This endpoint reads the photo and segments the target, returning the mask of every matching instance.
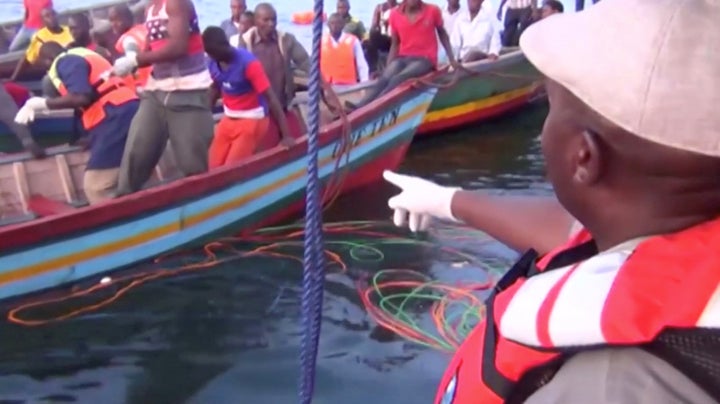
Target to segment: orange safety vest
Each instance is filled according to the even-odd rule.
[[[435,400],[435,404],[490,404],[523,402],[552,378],[563,362],[578,351],[616,346],[637,346],[670,363],[716,399],[720,399],[720,381],[716,373],[710,374],[695,357],[714,355],[718,347],[707,342],[716,340],[720,333],[720,218],[673,234],[651,237],[634,243],[630,242],[599,254],[588,232],[583,230],[564,247],[549,254],[535,265],[537,254],[532,250],[524,255],[502,279],[486,302],[487,318],[472,331],[456,353],[442,379]]]
[[[145,24],[139,24],[134,26],[120,36],[116,42],[115,47],[116,52],[121,55],[125,53],[123,46],[123,43],[126,38],[132,38],[138,46],[141,51],[145,49],[147,45],[147,29]],[[126,77],[126,83],[133,88],[143,87],[146,83],[152,71],[152,66],[145,66],[137,69],[133,75]]]
[[[91,129],[102,121],[105,117],[105,113],[104,106],[108,104],[113,105],[120,105],[133,99],[137,99],[137,95],[134,92],[127,88],[123,80],[114,76],[104,79],[101,77],[106,73],[112,69],[112,65],[102,56],[86,48],[72,48],[56,57],[48,71],[48,75],[57,90],[61,96],[65,96],[68,92],[57,72],[57,64],[60,59],[67,56],[72,55],[83,57],[88,63],[90,67],[89,81],[95,90],[93,103],[81,110],[81,120],[85,129],[87,130]]]
[[[355,55],[355,43],[358,39],[353,35],[343,34],[335,47],[333,40],[330,34],[326,34],[323,39],[321,50],[321,70],[323,77],[328,83],[335,84],[354,84],[359,81],[357,71]]]

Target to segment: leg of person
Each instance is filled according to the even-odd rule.
[[[166,102],[165,106],[168,119],[168,131],[170,138],[170,145],[181,172],[186,176],[194,175],[207,171],[208,167],[208,151],[213,138],[214,126],[213,114],[209,104],[209,94],[207,90],[194,90],[190,91],[177,91],[170,93],[166,93]]]
[[[407,64],[406,58],[402,57],[397,57],[388,64],[374,85],[365,90],[364,96],[357,102],[355,104],[346,102],[346,106],[353,108],[358,108],[365,105],[375,99],[384,92],[391,79],[405,69]]]
[[[485,53],[480,51],[474,50],[473,50],[467,53],[464,58],[463,56],[462,62],[466,62],[466,63],[483,60],[487,58],[489,56]]]
[[[238,121],[231,119],[224,115],[215,127],[214,136],[208,152],[208,165],[210,170],[221,166],[226,163],[232,142],[233,138],[233,131]]]
[[[27,126],[18,124],[14,121],[15,117],[19,110],[15,102],[10,94],[5,89],[1,84],[0,86],[0,103],[3,107],[0,110],[0,123],[3,123],[15,135],[22,146],[26,148],[35,143],[34,139],[33,139],[29,129]]]
[[[364,54],[370,70],[370,73],[377,71],[379,58],[378,39],[381,35],[378,31],[372,31],[367,39],[363,43]]]
[[[388,83],[383,91],[380,95],[384,95],[400,85],[411,79],[419,78],[431,72],[434,67],[429,59],[420,57],[415,57],[413,58],[407,58],[406,66],[401,71],[394,75],[389,79]]]
[[[527,27],[532,24],[533,20],[533,11],[531,7],[518,10],[520,11],[520,15],[519,28],[517,32],[516,31],[517,38],[515,38],[516,43],[519,44],[519,39],[522,34]]]
[[[168,140],[168,118],[162,103],[163,92],[149,91],[142,95],[138,109],[131,122],[120,168],[118,183],[118,196],[138,191],[150,177],[154,169],[161,157]]]
[[[93,205],[113,198],[116,189],[118,185],[118,180],[120,169],[118,168],[111,168],[107,169],[89,169],[85,171],[83,179],[83,187],[86,198],[89,204]]]
[[[519,18],[519,9],[508,8],[505,15],[504,26],[504,30],[502,39],[503,45],[507,47],[511,46],[515,46],[519,45],[515,41],[517,35],[518,25],[520,21]]]
[[[252,156],[257,148],[262,137],[267,131],[269,124],[269,118],[266,117],[261,119],[248,119],[236,120],[234,132],[235,136],[230,145],[225,164],[232,164],[240,162]]]
[[[29,45],[33,35],[37,32],[37,30],[23,26],[22,25],[11,42],[8,48],[8,52],[12,52],[22,50],[26,48]]]

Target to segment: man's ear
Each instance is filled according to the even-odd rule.
[[[602,156],[600,144],[600,139],[598,134],[586,128],[582,133],[582,138],[580,142],[580,146],[575,157],[575,171],[573,177],[574,181],[583,185],[592,185],[598,181],[602,174]]]

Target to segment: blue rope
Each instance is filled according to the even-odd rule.
[[[309,107],[308,116],[309,126],[307,155],[308,159],[307,172],[304,252],[303,290],[301,306],[301,314],[304,331],[301,346],[301,367],[299,399],[301,404],[311,404],[314,391],[315,373],[321,324],[323,298],[325,262],[322,222],[322,202],[320,194],[320,184],[318,162],[320,119],[321,85],[320,66],[320,50],[323,27],[323,0],[314,0],[313,34],[311,60],[311,69],[309,77]]]

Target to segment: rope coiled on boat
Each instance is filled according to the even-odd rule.
[[[299,403],[310,404],[314,395],[315,373],[321,327],[325,271],[324,238],[322,221],[323,207],[320,191],[321,186],[318,161],[320,125],[320,105],[322,94],[322,82],[320,72],[320,51],[323,29],[323,0],[314,0],[314,11],[311,60],[311,68],[309,77],[308,144],[307,156],[308,160],[307,170],[305,227],[301,311],[301,318],[303,329],[300,358],[301,366],[299,385]]]

